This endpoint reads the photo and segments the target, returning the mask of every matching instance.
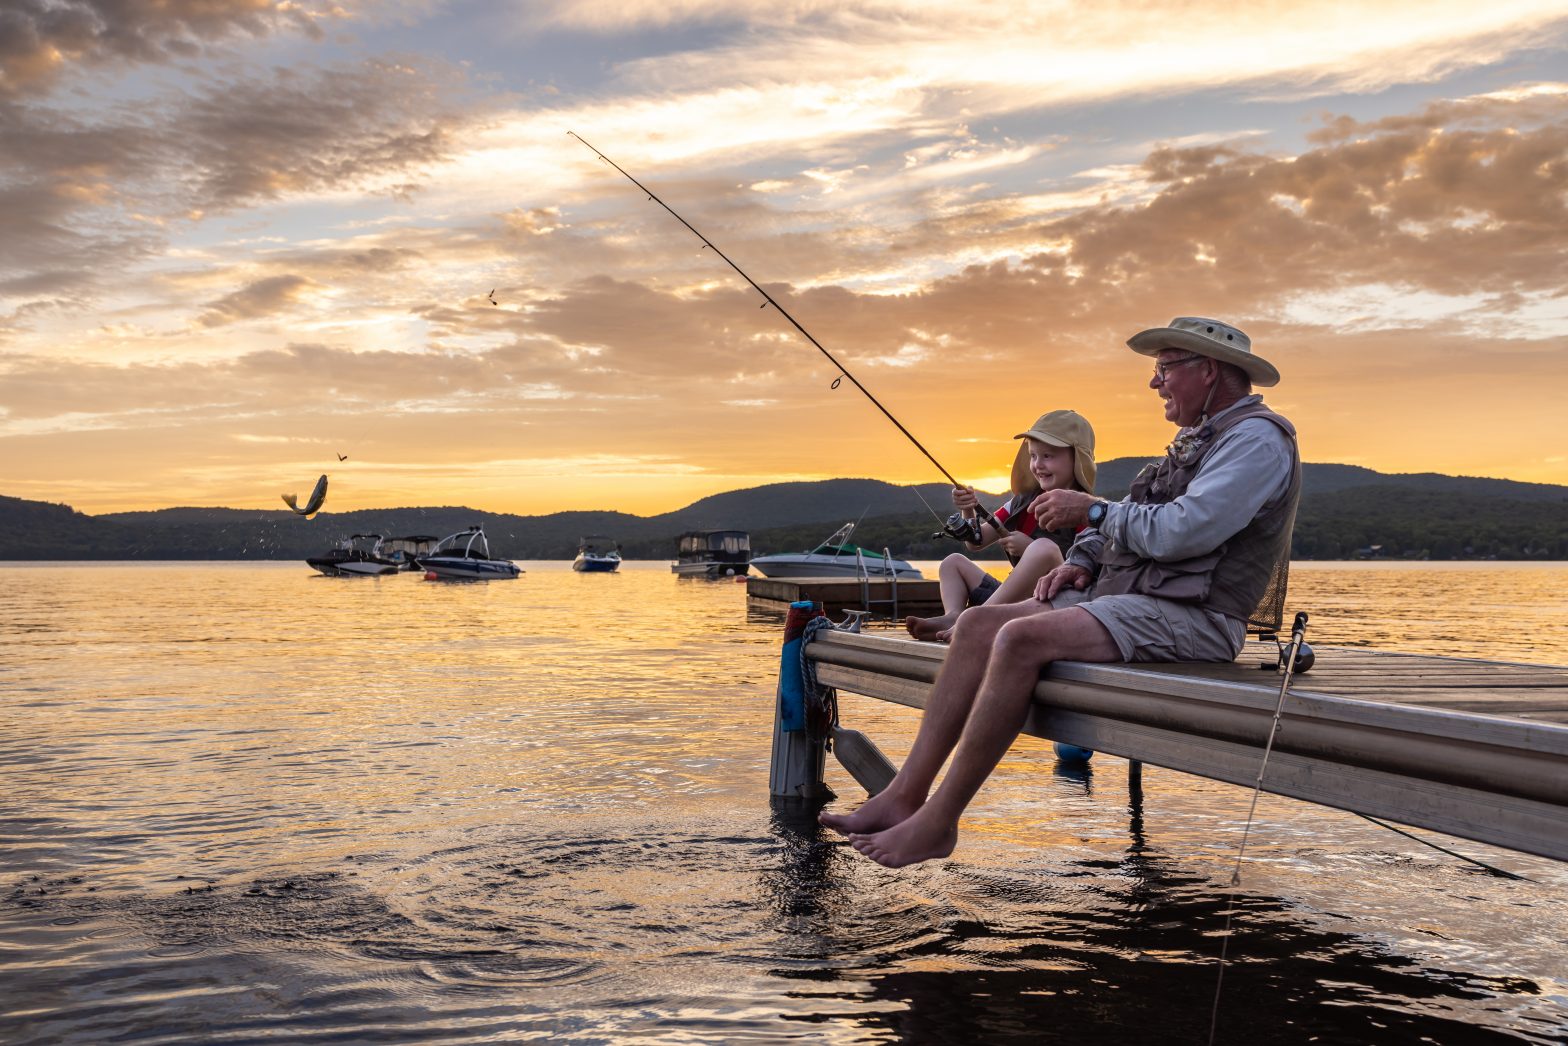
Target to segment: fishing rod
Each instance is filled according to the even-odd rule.
[[[1247,844],[1268,763],[1281,721],[1284,703],[1305,638],[1308,616],[1306,612],[1297,612],[1293,621],[1290,646],[1282,657],[1284,672],[1276,705],[1264,748],[1242,836],[1236,857],[1227,898],[1225,924],[1218,963],[1215,994],[1211,1011],[1208,1046],[1213,1046],[1217,1030],[1222,988],[1227,959],[1236,890],[1241,884],[1241,870]]]
[[[647,195],[650,201],[657,203],[696,236],[701,242],[704,249],[710,249],[764,298],[763,309],[770,305],[822,354],[840,374],[829,387],[836,389],[845,377],[920,451],[955,488],[963,487],[882,403],[839,361],[763,288],[703,234],[659,197],[624,169],[574,131],[567,131],[569,135],[575,138]],[[992,525],[1000,535],[1005,530],[993,514],[977,503],[976,508],[983,521]]]

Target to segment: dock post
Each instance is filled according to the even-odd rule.
[[[826,753],[825,738],[813,741],[807,732],[804,683],[800,663],[800,650],[807,621],[823,614],[817,604],[809,601],[792,602],[786,619],[785,634],[775,706],[775,719],[770,774],[770,792],[772,796],[826,801],[836,797],[823,780]]]
[[[1134,759],[1128,761],[1128,793],[1141,799],[1142,791],[1142,762]]]

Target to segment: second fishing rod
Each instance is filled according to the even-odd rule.
[[[764,298],[763,309],[770,305],[827,359],[840,374],[831,385],[836,389],[840,381],[847,378],[937,469],[955,488],[963,487],[882,403],[808,331],[763,288],[694,226],[638,180],[578,134],[568,130],[569,135],[575,138],[647,195],[650,201],[657,203],[696,236],[701,242],[704,249],[710,249]],[[994,527],[999,536],[1006,530],[993,514],[977,503],[976,510],[980,518]],[[955,531],[951,525],[944,525],[946,532],[965,541],[971,539]]]

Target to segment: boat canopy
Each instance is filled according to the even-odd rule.
[[[749,533],[741,530],[711,530],[688,532],[680,535],[678,551],[684,554],[703,552],[721,552],[735,554],[750,551]]]

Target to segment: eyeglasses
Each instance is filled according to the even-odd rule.
[[[1167,378],[1168,370],[1196,361],[1209,358],[1195,353],[1175,360],[1156,362],[1154,366],[1154,378],[1157,383],[1163,384]]]

